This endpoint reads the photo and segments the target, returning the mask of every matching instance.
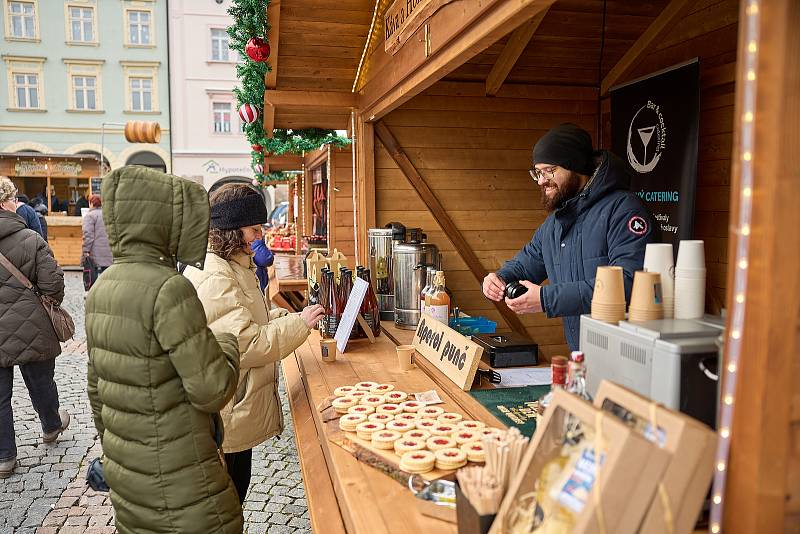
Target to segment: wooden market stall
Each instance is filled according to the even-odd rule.
[[[537,342],[545,360],[567,351],[560,322],[538,314],[517,317],[502,305],[495,306],[481,296],[479,281],[522,247],[548,214],[540,207],[539,190],[528,174],[531,147],[551,126],[573,121],[590,132],[597,147],[611,147],[610,88],[698,57],[700,102],[694,237],[705,241],[707,276],[706,311],[728,310],[727,342],[722,389],[737,386],[723,397],[715,500],[725,516],[711,526],[737,532],[790,532],[800,517],[800,461],[797,456],[798,394],[793,379],[798,368],[800,274],[797,176],[799,40],[791,29],[800,23],[800,5],[789,0],[659,0],[644,3],[590,0],[427,0],[399,25],[383,17],[399,5],[382,0],[281,0],[269,4],[273,58],[265,95],[265,126],[280,128],[309,126],[350,130],[355,154],[349,190],[334,182],[344,197],[330,204],[355,206],[354,253],[365,264],[367,230],[395,220],[422,228],[443,253],[443,267],[462,310],[497,320],[500,329],[524,332]],[[309,502],[336,502],[347,532],[399,531],[393,519],[364,524],[347,520],[358,484],[379,484],[371,473],[344,477],[342,457],[316,449],[315,440],[325,434],[318,424],[310,428],[320,396],[341,378],[333,375],[300,380],[315,347],[308,346],[288,377]],[[309,506],[316,529],[337,514],[329,507]],[[311,471],[326,466],[331,486],[309,485]],[[334,240],[353,231],[344,218],[332,215]],[[352,359],[352,373],[363,381],[376,371]],[[751,235],[749,253],[740,243]],[[754,140],[745,136],[754,123]],[[735,360],[741,348],[748,357]]]
[[[0,174],[10,177],[21,193],[32,199],[39,196],[46,202],[49,214],[46,218],[48,225],[48,240],[56,259],[61,266],[79,266],[81,261],[82,240],[81,215],[75,204],[77,200],[99,190],[98,181],[100,173],[99,162],[94,155],[55,155],[57,154],[24,153],[0,153]]]

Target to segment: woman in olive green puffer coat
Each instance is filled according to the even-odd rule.
[[[205,255],[209,223],[209,206],[206,191],[198,184],[142,167],[124,167],[105,176],[102,183],[103,213],[114,261],[93,286],[86,301],[86,328],[89,351],[88,390],[95,423],[103,446],[105,478],[110,488],[119,533],[210,533],[241,534],[244,524],[237,494],[218,453],[214,437],[214,414],[226,405],[234,393],[238,379],[238,348],[236,338],[228,334],[213,335],[206,325],[204,310],[191,283],[176,271],[176,260],[201,267]]]

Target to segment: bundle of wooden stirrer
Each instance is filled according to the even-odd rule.
[[[512,478],[518,471],[521,460],[529,440],[521,434],[517,428],[512,427],[492,435],[484,436],[482,442],[484,446],[486,459],[485,466],[472,466],[460,469],[456,474],[461,491],[470,502],[479,515],[485,515],[496,514]]]

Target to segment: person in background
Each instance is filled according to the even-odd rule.
[[[11,400],[13,391],[14,367],[18,366],[29,393],[31,402],[41,421],[44,443],[52,443],[66,430],[70,422],[70,413],[60,408],[57,385],[54,380],[55,359],[62,351],[50,319],[37,295],[14,277],[5,266],[0,265],[0,384],[0,478],[10,477],[15,470],[17,453]],[[64,276],[47,244],[40,235],[26,227],[25,221],[17,214],[16,186],[7,178],[0,176],[0,253],[32,283],[38,291],[60,303],[64,296]]]
[[[268,267],[272,266],[274,262],[274,254],[267,246],[263,238],[263,237],[252,242],[251,248],[254,254],[253,256],[253,260],[256,266],[256,275],[259,281],[259,285],[262,292],[264,292],[268,286],[269,282]]]
[[[48,227],[46,217],[48,213],[47,206],[39,197],[35,197],[29,204],[34,210],[37,214],[39,222],[41,226],[42,232],[42,236],[45,241],[48,241]]]
[[[38,215],[36,213],[28,204],[28,197],[24,195],[17,195],[16,200],[16,213],[24,219],[25,223],[28,228],[37,232],[40,236],[44,237]]]
[[[76,202],[76,214],[81,216],[81,208],[90,208],[91,204],[90,199],[91,201],[91,195],[88,200],[86,196],[82,194]]]
[[[609,151],[593,151],[590,133],[573,124],[565,123],[548,131],[534,146],[530,173],[541,189],[543,206],[550,214],[536,231],[531,241],[499,270],[486,276],[483,282],[483,292],[490,300],[503,301],[506,284],[517,280],[529,290],[517,299],[505,299],[508,307],[518,314],[544,312],[550,317],[562,317],[565,337],[571,350],[578,350],[580,315],[590,312],[596,270],[599,265],[614,265],[623,267],[626,299],[630,300],[634,272],[642,269],[646,244],[657,241],[661,231],[644,203],[630,189],[631,178],[621,160]],[[541,285],[546,278],[549,285]]]
[[[82,219],[82,231],[83,237],[82,252],[83,256],[87,256],[91,259],[95,266],[95,279],[106,269],[112,264],[113,259],[103,218],[103,213],[101,207],[102,203],[100,197],[96,195],[92,195],[89,199],[89,203],[91,207],[86,215]]]
[[[283,432],[282,411],[277,389],[280,360],[288,356],[307,339],[312,327],[321,319],[324,309],[318,305],[307,307],[300,313],[290,313],[283,309],[272,309],[259,285],[253,262],[252,244],[261,238],[262,225],[267,219],[267,211],[262,197],[248,185],[226,184],[211,194],[211,227],[204,269],[187,266],[183,273],[195,287],[205,310],[209,326],[215,334],[232,333],[238,338],[241,374],[235,396],[221,413],[225,429],[223,448],[229,473],[235,484],[240,502],[244,501],[250,483],[253,447]]]
[[[206,190],[199,184],[144,167],[125,166],[110,173],[102,181],[104,219],[115,261],[95,283],[86,300],[86,329],[88,350],[87,389],[94,422],[103,448],[103,470],[115,514],[117,531],[121,534],[156,533],[183,534],[196,533],[241,534],[243,529],[242,508],[218,451],[221,429],[217,412],[231,400],[237,385],[239,355],[235,335],[221,333],[215,336],[207,327],[204,310],[192,285],[176,271],[176,259],[202,267],[208,236],[209,208]]]

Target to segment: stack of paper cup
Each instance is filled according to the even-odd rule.
[[[593,319],[615,324],[625,319],[625,310],[626,306],[623,273],[622,268],[617,266],[601,266],[597,268],[591,308],[591,315]]]
[[[706,273],[704,253],[704,242],[700,240],[682,240],[680,242],[675,271],[674,290],[675,294],[674,307],[674,315],[676,319],[694,319],[703,317],[705,306]]]
[[[662,292],[660,278],[660,274],[656,272],[637,271],[634,276],[633,286],[631,296],[631,301],[629,309],[629,321],[647,321],[663,319]]]
[[[674,263],[673,248],[672,244],[667,244],[660,243],[656,244],[647,244],[645,253],[644,264],[644,271],[655,272],[661,274],[661,286],[663,301],[663,318],[672,318],[674,313]]]

